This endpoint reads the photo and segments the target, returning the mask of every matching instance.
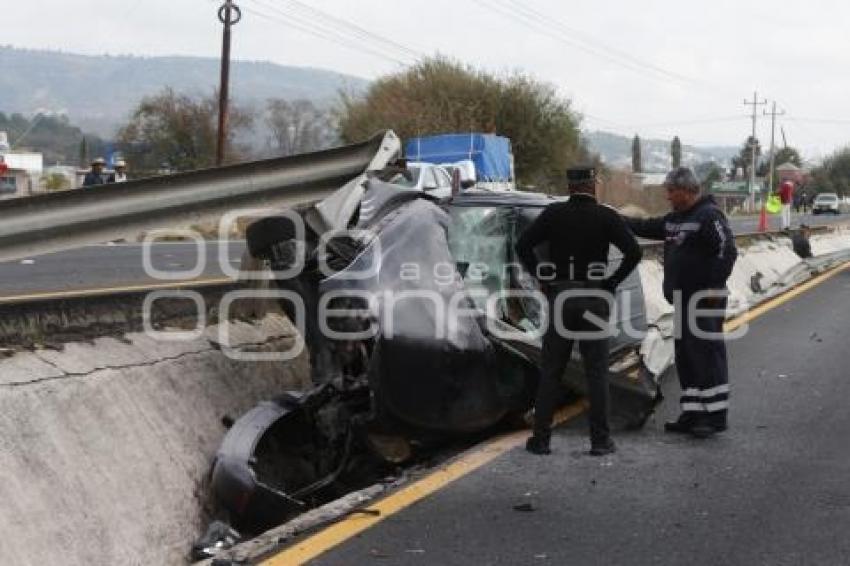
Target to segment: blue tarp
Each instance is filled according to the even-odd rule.
[[[510,139],[492,134],[469,133],[467,134],[447,134],[413,138],[407,141],[405,148],[405,155],[409,160],[440,164],[448,164],[467,159],[472,160],[476,168],[477,180],[481,182],[504,182],[513,181],[513,159]]]

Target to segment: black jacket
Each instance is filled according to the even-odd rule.
[[[555,267],[555,279],[559,281],[588,282],[598,282],[600,286],[612,289],[619,285],[637,265],[642,255],[640,247],[617,212],[609,207],[598,204],[594,197],[587,195],[573,194],[568,201],[550,204],[522,235],[516,245],[517,254],[529,273],[536,274],[539,261],[534,251],[536,246],[548,241],[550,258]],[[587,268],[597,264],[608,267],[609,248],[612,244],[622,252],[623,258],[617,270],[606,280],[603,273],[601,278]]]
[[[85,176],[83,183],[84,187],[104,184],[107,182],[106,177],[103,173],[98,174],[93,171],[89,171]]]
[[[737,258],[737,251],[732,233],[725,215],[718,207],[713,197],[709,195],[701,198],[687,211],[670,213],[662,217],[647,219],[626,218],[629,227],[640,237],[664,241],[664,296],[672,303],[674,291],[680,291],[686,296],[703,290],[724,288]]]

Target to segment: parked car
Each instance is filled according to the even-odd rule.
[[[836,215],[840,213],[839,205],[839,197],[834,193],[821,193],[814,199],[812,207],[812,214],[831,213]]]
[[[396,177],[389,180],[392,184],[423,191],[430,195],[440,199],[451,197],[451,176],[445,168],[439,165],[422,162],[408,162],[407,167],[411,174],[410,178],[399,173]]]

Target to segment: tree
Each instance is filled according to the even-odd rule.
[[[682,147],[681,142],[678,136],[675,136],[671,143],[671,167],[675,169],[681,166],[682,152]]]
[[[632,142],[632,169],[634,173],[642,173],[642,162],[641,145],[641,141],[638,135],[635,135]]]
[[[791,163],[798,167],[803,167],[803,161],[798,150],[792,147],[783,147],[776,152],[774,161],[777,166],[787,163]]]
[[[334,136],[330,113],[319,109],[310,101],[301,99],[292,101],[280,99],[272,99],[267,102],[266,124],[271,132],[269,144],[277,155],[284,156],[324,149],[332,144]]]
[[[693,169],[693,172],[704,188],[708,189],[714,182],[722,180],[723,176],[723,171],[719,165],[712,161],[707,161],[696,164]]]
[[[118,137],[120,148],[136,173],[149,174],[156,172],[165,163],[171,170],[184,171],[214,166],[216,154],[218,114],[218,98],[216,93],[206,97],[194,97],[184,94],[179,94],[170,88],[165,88],[161,93],[144,98],[133,113],[130,121],[119,130]],[[238,135],[249,130],[253,124],[253,116],[247,110],[231,105],[228,121],[227,150],[227,162],[236,162],[241,159],[240,148],[234,142]]]
[[[71,124],[65,115],[39,113],[31,117],[27,118],[20,114],[13,114],[9,116],[0,113],[0,131],[6,131],[9,135],[10,143],[15,143],[16,149],[36,151],[43,154],[44,162],[51,165],[56,163],[77,164],[79,157],[79,147],[84,136],[90,152],[102,152],[104,148],[104,142],[96,136],[89,134],[84,134],[80,128]],[[80,165],[87,166],[89,162],[85,161]]]
[[[80,142],[79,149],[79,154],[78,165],[83,168],[87,167],[89,165],[88,158],[88,147],[87,140],[85,136],[83,136]]]
[[[798,167],[802,167],[802,159],[798,151],[791,147],[785,147],[775,152],[773,163],[774,168],[773,175],[774,182],[778,183],[779,177],[775,169],[786,163],[791,163]],[[757,169],[757,175],[763,177],[769,177],[770,173],[770,160],[768,155]]]
[[[850,195],[850,145],[835,152],[824,160],[822,164],[812,171],[812,178],[815,189],[819,192],[833,192],[843,196]]]
[[[752,155],[753,147],[755,147],[756,157],[756,164],[758,165],[761,154],[761,147],[758,139],[749,135],[742,148],[737,156],[733,157],[732,164],[734,170],[742,169],[744,173],[744,177],[749,177],[752,161]]]
[[[516,174],[521,183],[537,185],[563,184],[564,171],[567,166],[590,159],[581,139],[578,115],[572,111],[570,101],[558,95],[554,87],[522,74],[497,76],[442,58],[431,58],[423,61],[407,70],[378,79],[362,97],[343,96],[339,119],[339,129],[342,139],[348,142],[361,140],[380,130],[391,128],[403,138],[440,133],[477,131],[502,135],[511,139],[515,157]]]
[[[69,189],[71,184],[68,178],[64,175],[60,173],[52,173],[43,177],[45,186],[48,191],[57,191]]]

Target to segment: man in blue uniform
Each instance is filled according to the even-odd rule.
[[[647,219],[625,219],[633,232],[640,237],[664,241],[664,276],[663,289],[665,298],[677,307],[677,331],[675,341],[675,363],[681,387],[681,414],[677,420],[664,424],[667,432],[690,433],[703,439],[726,429],[729,400],[728,366],[725,344],[722,335],[726,304],[726,283],[737,257],[734,239],[726,218],[711,195],[700,196],[700,185],[690,169],[681,167],[669,172],[665,181],[667,196],[673,210],[665,216]],[[710,310],[710,315],[699,311]]]
[[[526,269],[539,279],[547,292],[551,316],[543,341],[541,377],[535,405],[534,430],[526,445],[527,450],[536,454],[549,454],[552,421],[557,402],[560,398],[561,378],[571,357],[574,338],[581,333],[600,333],[600,328],[590,320],[594,317],[606,323],[610,317],[610,305],[606,298],[598,296],[600,290],[612,294],[638,263],[641,257],[640,247],[622,219],[612,208],[598,204],[595,197],[596,177],[594,167],[568,169],[567,176],[570,200],[549,205],[522,235],[516,245],[517,254]],[[594,337],[577,340],[585,371],[588,387],[591,454],[598,457],[615,451],[608,424],[609,396],[607,376],[609,364],[608,338]],[[610,245],[617,246],[624,258],[612,275],[607,272]],[[548,243],[551,263],[543,265],[535,253],[535,247]],[[564,293],[562,307],[556,303],[559,293]],[[557,316],[563,321],[561,332],[555,322]]]

